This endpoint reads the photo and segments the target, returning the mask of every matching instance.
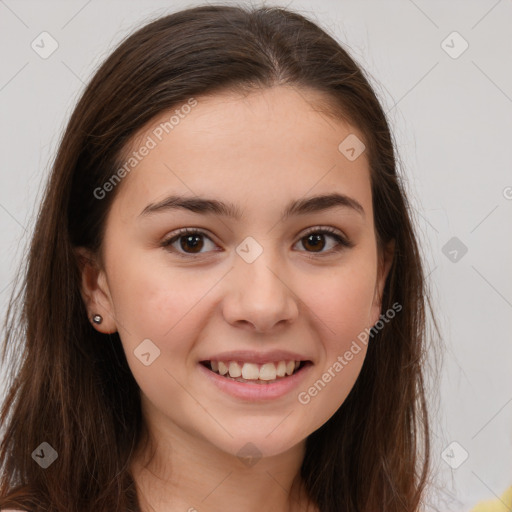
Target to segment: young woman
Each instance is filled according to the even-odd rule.
[[[2,411],[0,508],[50,512],[301,511],[335,512],[420,511],[430,470],[428,418],[425,395],[426,313],[429,304],[423,269],[406,197],[397,171],[392,139],[382,108],[361,69],[335,40],[306,18],[284,9],[201,6],[160,18],[128,37],[98,70],[75,108],[61,142],[40,210],[21,291],[9,304],[3,359],[11,358],[9,387]]]

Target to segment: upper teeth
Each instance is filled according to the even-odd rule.
[[[213,371],[220,373],[220,375],[225,375],[229,373],[229,376],[233,378],[241,377],[247,380],[264,380],[268,381],[276,379],[276,377],[283,377],[286,375],[292,375],[295,370],[300,365],[300,361],[280,361],[277,363],[270,362],[260,365],[253,363],[243,363],[235,361],[224,362],[222,361],[211,361],[211,366]]]

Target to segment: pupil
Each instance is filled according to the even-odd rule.
[[[313,243],[313,248],[315,248],[315,246],[318,250],[318,242],[321,242],[321,237],[324,235],[318,234],[312,234],[307,237],[307,243],[309,243],[309,240],[313,239],[316,241],[314,242]],[[323,247],[324,245],[325,244],[321,243],[321,247],[319,249],[321,250]]]
[[[192,250],[197,249],[201,250],[202,245],[197,243],[198,242],[194,243],[191,241],[195,239],[200,239],[200,235],[188,235],[190,236],[183,237],[186,241],[187,242],[181,244],[182,248],[182,249],[187,250],[187,247],[185,247],[185,244],[192,246]]]

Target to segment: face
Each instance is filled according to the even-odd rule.
[[[274,456],[291,449],[326,422],[344,402],[360,373],[367,347],[357,339],[379,319],[383,286],[391,261],[379,260],[374,229],[369,167],[366,152],[354,159],[353,151],[339,151],[340,143],[349,136],[363,140],[362,134],[349,124],[326,117],[313,107],[316,93],[282,86],[251,93],[244,97],[231,93],[199,98],[192,108],[183,108],[167,132],[161,128],[174,112],[165,112],[133,140],[125,160],[137,150],[137,164],[123,177],[108,216],[103,249],[103,267],[97,271],[87,268],[83,275],[83,293],[90,315],[100,313],[105,320],[96,328],[104,333],[118,331],[133,375],[140,387],[145,420],[154,432],[174,434],[179,432],[222,453],[238,455],[251,443],[262,456]],[[243,375],[272,380],[275,371],[289,361],[304,361],[293,376],[280,377],[272,384],[238,382],[213,373],[205,361],[247,364]],[[173,196],[196,201],[187,208],[167,199]],[[217,206],[220,202],[232,207],[223,211]],[[330,200],[312,199],[321,196],[332,196]],[[200,203],[203,198],[217,203]]]

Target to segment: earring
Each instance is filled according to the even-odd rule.
[[[92,321],[96,324],[101,324],[101,323],[103,319],[101,315],[97,314],[92,317]]]

